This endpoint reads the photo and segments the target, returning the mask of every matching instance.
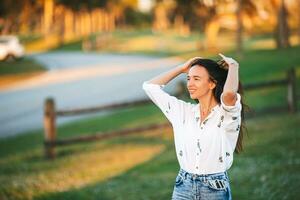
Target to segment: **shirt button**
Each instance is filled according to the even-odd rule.
[[[196,169],[198,169],[198,166],[196,166]]]

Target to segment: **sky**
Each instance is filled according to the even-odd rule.
[[[153,0],[139,0],[139,1],[138,5],[140,10],[143,12],[147,12],[151,9],[153,2]]]

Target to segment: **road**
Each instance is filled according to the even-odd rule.
[[[48,97],[54,97],[56,104],[56,108],[61,109],[87,107],[147,98],[142,88],[142,83],[152,77],[177,65],[181,61],[175,58],[160,58],[143,56],[103,54],[89,53],[91,54],[77,52],[73,53],[60,52],[58,53],[48,53],[29,55],[34,59],[44,64],[50,71],[23,82],[11,85],[10,87],[0,90],[0,137],[6,137],[18,134],[23,134],[42,129],[43,105],[44,100]],[[58,118],[57,123],[61,124],[80,119],[83,117],[90,117],[89,114],[84,116],[76,117]],[[172,81],[165,89],[170,92],[173,91],[177,81],[184,78],[183,74]]]

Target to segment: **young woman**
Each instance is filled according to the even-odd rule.
[[[171,123],[173,128],[175,147],[180,169],[175,181],[172,199],[177,200],[190,200],[199,199],[203,200],[232,199],[231,195],[230,184],[227,171],[232,165],[234,152],[239,153],[242,149],[242,141],[243,131],[241,127],[244,118],[241,98],[242,90],[238,75],[239,65],[234,59],[226,57],[221,54],[222,58],[219,62],[198,57],[191,59],[185,63],[150,80],[143,83],[143,88],[152,101],[158,106]],[[188,103],[166,93],[162,88],[171,80],[182,73],[187,73],[187,88],[192,99],[196,100],[198,104]]]

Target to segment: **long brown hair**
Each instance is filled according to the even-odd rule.
[[[224,62],[216,61],[209,59],[201,59],[199,58],[194,61],[191,65],[191,67],[194,66],[198,65],[204,67],[208,71],[210,78],[210,80],[216,83],[216,87],[213,90],[213,94],[216,100],[220,105],[221,101],[221,96],[227,77],[228,72],[228,68],[224,67]],[[245,109],[249,110],[249,107],[244,103],[243,96],[244,93],[241,81],[239,81],[238,91],[237,91],[241,96],[241,102],[242,106],[241,115],[241,125],[237,142],[234,152],[238,154],[242,152],[243,150],[243,140],[244,134],[247,130],[245,123]]]

